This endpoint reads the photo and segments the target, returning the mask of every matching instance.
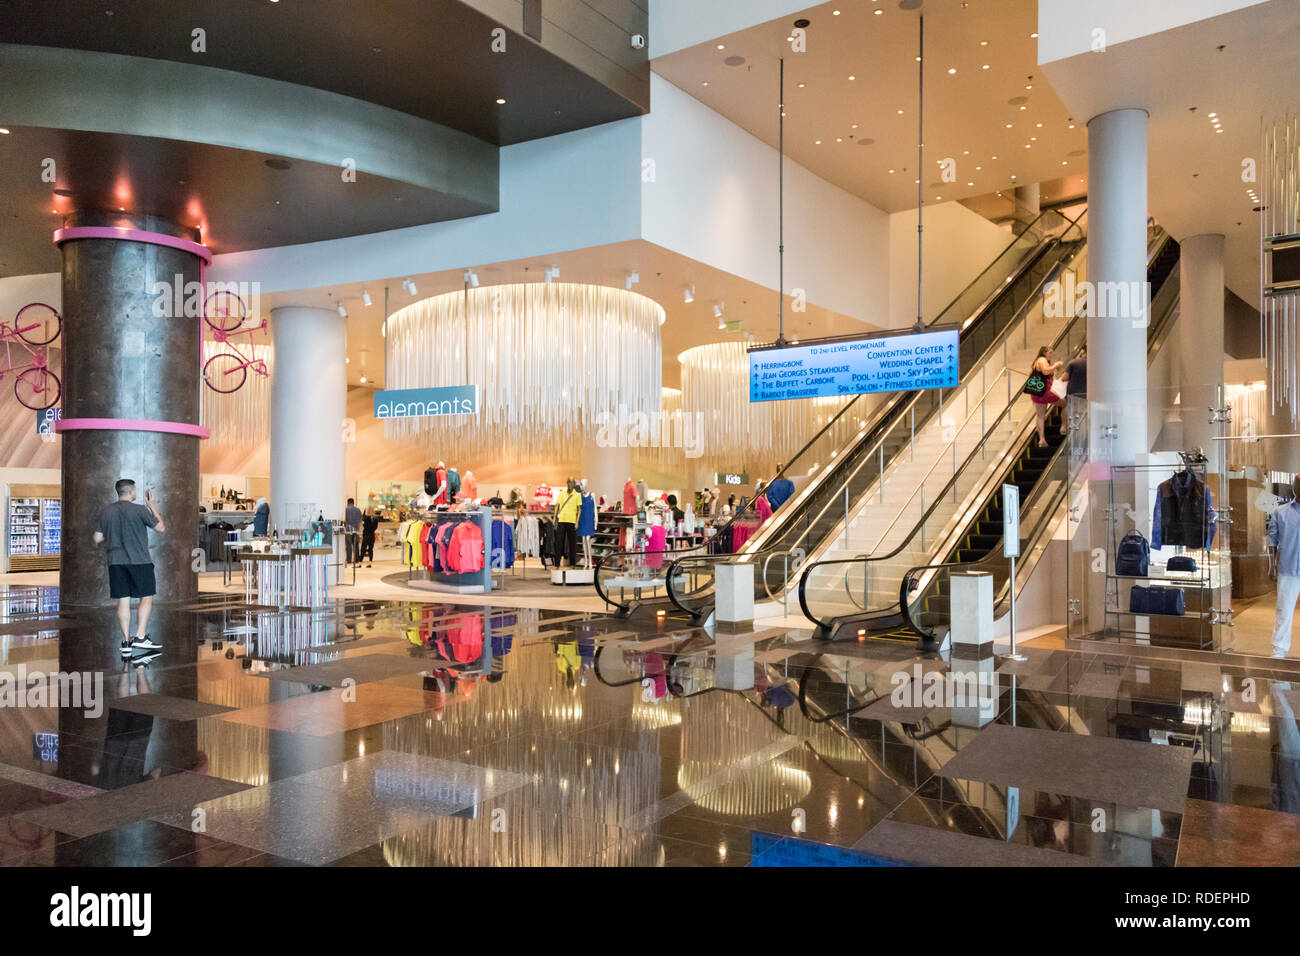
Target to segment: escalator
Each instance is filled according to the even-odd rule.
[[[1021,492],[1022,557],[1017,570],[1018,580],[1026,580],[1046,546],[1046,534],[1056,526],[1069,483],[1067,443],[1058,431],[1063,411],[1058,405],[1050,415],[1046,431],[1049,446],[1040,450],[1032,420],[1016,428],[1014,440],[1003,445],[1004,468],[989,471],[981,462],[1000,451],[995,447],[981,449],[978,463],[974,453],[962,470],[978,466],[984,475],[978,482],[968,481],[969,492],[960,494],[963,501],[975,501],[955,527],[941,527],[948,522],[934,520],[933,506],[918,525],[923,538],[927,530],[941,546],[930,551],[939,560],[924,560],[904,569],[897,562],[901,547],[888,554],[817,563],[807,568],[800,580],[800,601],[808,617],[817,623],[820,636],[833,640],[851,636],[911,641],[919,637],[923,648],[932,649],[948,630],[949,576],[956,571],[985,570],[992,573],[1000,611],[1009,597],[1006,561],[1001,555],[1002,525],[1001,484],[1015,484]],[[1148,340],[1149,361],[1158,353],[1178,312],[1178,244],[1161,232],[1150,247],[1148,274],[1153,290]],[[1080,401],[1075,400],[1071,427],[1078,427]],[[950,484],[957,499],[962,476],[955,474]]]
[[[755,600],[764,600],[785,590],[798,570],[802,556],[813,553],[900,461],[912,460],[928,432],[936,432],[956,399],[987,380],[989,369],[1005,357],[1007,339],[1011,330],[1029,326],[1025,314],[1041,302],[1044,286],[1060,277],[1085,247],[1079,220],[1069,221],[1055,213],[1045,213],[1019,237],[930,325],[959,327],[961,384],[955,389],[854,396],[777,474],[803,484],[751,538],[750,533],[759,523],[750,505],[721,530],[716,554],[690,556],[671,562],[663,579],[674,607],[700,621],[712,611],[714,565],[736,561],[755,563]]]

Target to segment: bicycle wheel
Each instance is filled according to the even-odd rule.
[[[209,295],[205,300],[203,310],[206,323],[217,332],[229,333],[239,329],[244,322],[247,315],[247,307],[242,298],[232,292],[219,290]]]
[[[27,408],[39,411],[52,407],[58,402],[61,395],[61,382],[55,374],[45,367],[30,367],[17,374],[14,386],[14,392],[18,401]]]
[[[48,304],[36,302],[25,306],[18,312],[14,322],[15,331],[22,340],[31,346],[46,346],[61,334],[62,321],[60,313]],[[24,314],[30,312],[28,316],[24,320]]]
[[[242,359],[232,353],[224,352],[212,356],[203,366],[203,378],[208,387],[219,393],[228,394],[238,390],[244,384],[247,377],[247,368]]]

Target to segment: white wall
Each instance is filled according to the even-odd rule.
[[[652,75],[652,113],[643,119],[642,151],[645,161],[653,161],[654,182],[642,182],[642,236],[648,241],[772,289],[778,286],[778,152],[659,76]],[[809,302],[880,327],[889,294],[889,227],[887,214],[787,159],[785,167],[785,273],[787,293],[797,287],[805,289]]]
[[[922,311],[927,322],[936,316],[1015,239],[1013,235],[955,201],[923,207]],[[916,210],[910,210],[889,215],[890,270],[888,322],[882,323],[890,328],[910,327],[915,323],[917,264],[916,234],[917,220]]]
[[[500,212],[476,217],[315,243],[216,256],[207,278],[217,281],[261,281],[263,294],[466,267],[635,239],[639,231],[638,186],[641,119],[635,118],[504,148],[500,152]]]
[[[797,0],[650,0],[648,48],[651,59],[762,23],[807,9],[808,4]]]
[[[1262,3],[1268,0],[1141,0],[1135,3],[1131,0],[1038,0],[1038,63],[1043,64],[1091,51],[1094,40],[1094,30],[1104,30],[1104,43],[1109,46],[1172,29]],[[1294,0],[1273,0],[1273,2],[1294,2]]]

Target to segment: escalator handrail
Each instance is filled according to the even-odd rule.
[[[811,613],[806,600],[806,587],[809,576],[814,568],[840,564],[857,564],[888,560],[901,552],[916,533],[915,529],[921,527],[945,499],[948,492],[994,433],[999,425],[1020,404],[1020,392],[987,428],[984,435],[957,469],[949,480],[935,497],[933,502],[917,522],[912,532],[893,550],[883,555],[860,555],[850,558],[815,561],[805,566],[799,585],[800,606],[808,619],[824,626],[825,623]],[[1081,310],[1077,310],[1074,318],[1063,326],[1052,344],[1056,345],[1070,332],[1082,316]]]
[[[981,279],[1020,240],[1019,236],[1012,240],[984,270],[941,312],[926,326],[955,325],[963,331],[973,318],[982,314],[1044,255],[1061,242],[1062,237],[1069,233],[1086,213],[1086,207],[1072,221],[1050,210],[1041,213],[1034,222],[1049,214],[1057,215],[1064,224],[1059,234],[1048,236],[1027,252],[1006,279],[961,322],[942,321],[947,314],[960,300],[967,290]],[[915,404],[922,395],[922,391],[901,391],[878,407],[872,414],[870,424],[863,424],[858,436],[870,442],[870,434],[879,427],[883,418],[907,411],[902,403]],[[790,467],[806,453],[823,435],[865,396],[857,395],[849,402],[793,456],[783,466],[771,480],[785,476]],[[805,497],[834,466],[829,464],[823,474],[801,491],[792,504]],[[987,351],[973,361],[972,367],[984,361]],[[748,553],[762,550],[756,543],[760,536],[755,534],[755,544]],[[773,522],[766,533],[770,534],[781,522]],[[1031,296],[1027,301],[1032,302],[1037,296]],[[880,435],[875,444],[884,440]],[[740,516],[739,510],[732,520]],[[792,507],[785,515],[794,512]],[[1050,272],[1045,281],[1052,277]],[[745,509],[752,506],[752,500]]]
[[[975,561],[965,562],[944,562],[910,568],[904,574],[900,583],[900,611],[911,629],[919,635],[930,636],[912,619],[909,600],[910,584],[917,575],[928,570],[949,569],[950,576],[954,568],[984,566],[989,559],[987,555]],[[1180,298],[1176,294],[1158,318],[1152,319],[1148,348],[1148,362],[1151,354],[1157,351],[1167,335],[1171,318]],[[1021,551],[1031,552],[1037,545],[1045,532],[1053,526],[1055,512],[1060,502],[1054,502],[1040,511],[1040,519],[1027,537],[1030,547]],[[1162,254],[1172,240],[1168,233],[1158,234],[1148,260],[1149,266]],[[1045,487],[1037,487],[1025,501],[1022,513],[1027,509],[1031,511],[1037,506],[1039,496],[1047,492]],[[995,616],[1010,598],[1010,589],[1005,583],[994,601]],[[1059,456],[1065,453],[1066,443],[1062,443],[1054,451],[1043,471],[1043,476],[1048,473]],[[1175,273],[1171,270],[1157,291],[1157,296],[1174,277]],[[1068,487],[1056,489],[1054,497],[1064,500],[1068,493]],[[1020,571],[1030,570],[1022,563]]]
[[[593,583],[598,594],[606,604],[625,610],[628,606],[614,600],[606,592],[602,586],[600,572],[602,566],[605,562],[616,558],[637,557],[644,557],[648,555],[677,555],[682,558],[680,550],[658,550],[650,551],[630,550],[611,552],[597,557],[593,566]],[[646,578],[645,588],[665,586],[667,577],[666,571],[663,578]]]
[[[1007,324],[1008,330],[1022,321],[1028,321],[1028,312],[1039,300],[1039,292],[1073,262],[1082,249],[1075,248],[1068,257],[1064,257],[1051,268],[1044,276],[1033,295],[1029,296]],[[846,480],[847,482],[872,460],[874,455],[888,437],[888,431],[878,436],[870,449],[863,455]],[[1000,336],[972,363],[968,375],[981,364],[989,360],[997,347],[998,342],[1003,340],[1005,336]],[[807,523],[810,530],[833,505],[829,500],[814,519]],[[924,392],[914,391],[899,394],[910,396],[908,405],[916,405]],[[1069,226],[1066,231],[1073,227],[1086,212],[1085,209]],[[949,401],[954,400],[961,390],[957,388],[952,390]],[[944,407],[942,403],[935,411],[941,414]],[[1051,242],[1060,243],[1060,237],[1056,237]],[[903,407],[898,410],[904,414],[907,409]],[[800,496],[807,495],[807,488]],[[883,479],[882,475],[877,477],[877,481]],[[755,548],[751,553],[761,549]],[[986,388],[985,395],[989,394]]]

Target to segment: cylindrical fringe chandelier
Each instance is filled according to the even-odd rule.
[[[1294,250],[1300,230],[1300,119],[1289,115],[1285,119],[1263,128],[1261,140],[1262,161],[1259,171],[1260,185],[1256,203],[1260,211],[1261,265],[1261,347],[1269,372],[1271,406],[1275,412],[1279,406],[1287,406],[1292,427],[1300,425],[1300,289],[1273,274],[1274,256],[1284,249]]]
[[[432,444],[439,458],[491,454],[495,460],[515,462],[555,453],[557,442],[589,440],[603,421],[630,414],[658,412],[661,406],[662,363],[660,329],[666,313],[655,301],[634,292],[589,284],[534,283],[479,287],[433,297],[397,311],[387,320],[387,390],[475,384],[479,390],[479,414],[386,420],[385,436]]]
[[[691,418],[701,430],[703,452],[716,464],[722,465],[726,459],[738,458],[726,467],[748,467],[762,470],[779,463],[802,447],[848,400],[842,397],[815,398],[767,402],[750,402],[748,350],[743,342],[726,342],[696,347],[681,353],[683,415]]]

